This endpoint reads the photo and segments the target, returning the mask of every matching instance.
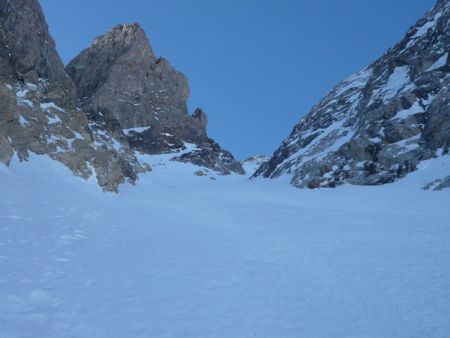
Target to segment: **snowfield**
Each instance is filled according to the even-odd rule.
[[[93,180],[86,182],[74,176],[60,164],[41,156],[33,156],[28,163],[13,162],[10,169],[0,164],[0,338],[146,338],[151,337],[208,338],[222,337],[237,338],[261,337],[274,338],[307,337],[450,337],[450,190],[435,192],[421,190],[422,186],[450,170],[449,156],[422,163],[419,171],[394,184],[378,187],[344,186],[336,189],[298,190],[288,185],[288,178],[249,181],[243,176],[192,175],[199,168],[186,164],[168,161],[166,156],[145,157],[155,170],[141,177],[137,185],[123,185],[119,194],[102,193]]]

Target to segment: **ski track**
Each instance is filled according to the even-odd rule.
[[[29,163],[13,163],[10,169],[0,169],[0,181],[4,189],[0,202],[0,338],[59,338],[238,337],[448,337],[450,333],[450,231],[448,203],[450,192],[425,192],[414,186],[422,177],[420,173],[390,186],[378,187],[343,187],[331,190],[306,191],[292,188],[282,179],[273,181],[259,180],[251,182],[240,176],[220,177],[215,181],[193,175],[194,168],[189,165],[170,163],[142,177],[136,186],[122,186],[119,195],[102,193],[94,184],[74,177],[58,164],[43,157],[34,156]]]

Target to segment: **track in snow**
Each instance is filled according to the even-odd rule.
[[[27,164],[13,164],[11,169],[0,168],[0,180],[3,190],[0,200],[0,338],[73,337],[79,338],[208,337],[425,337],[444,337],[450,334],[450,256],[449,192],[424,192],[413,186],[425,176],[420,172],[394,185],[381,187],[342,187],[334,190],[302,191],[289,187],[286,182],[258,180],[250,183],[240,176],[218,177],[216,181],[193,175],[190,165],[169,163],[142,177],[137,187],[125,186],[118,195],[100,193],[93,182],[86,183],[72,176],[58,164],[42,157],[35,157]],[[156,156],[152,161],[163,161]]]

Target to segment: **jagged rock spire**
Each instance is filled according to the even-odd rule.
[[[136,159],[135,150],[151,154],[184,150],[187,143],[193,143],[195,152],[185,154],[182,160],[210,168],[224,174],[243,171],[241,165],[215,142],[207,137],[206,130],[207,117],[203,111],[197,110],[192,116],[188,114],[187,103],[189,89],[186,78],[180,73],[173,69],[167,60],[155,57],[144,30],[137,24],[115,26],[111,31],[95,40],[90,48],[84,51],[68,65],[66,71],[57,53],[38,0],[0,0],[0,161],[8,165],[15,154],[22,160],[28,160],[30,152],[49,156],[70,168],[74,174],[86,178],[95,175],[100,186],[107,191],[117,191],[119,184],[126,181],[135,182],[138,173],[150,169]]]
[[[85,113],[76,107],[76,93],[75,86],[67,73],[55,49],[55,44],[50,34],[38,0],[0,0],[0,161],[8,166],[14,155],[22,161],[28,160],[30,153],[46,155],[64,164],[76,175],[86,178],[95,175],[99,184],[104,190],[117,191],[119,184],[127,181],[134,182],[138,172],[146,170],[146,166],[141,166],[126,143],[119,149],[113,146],[118,143],[103,131],[97,134],[90,124]]]
[[[206,130],[208,118],[202,109],[197,109],[189,116],[187,105],[189,94],[188,82],[185,76],[174,69],[166,59],[156,57],[145,33],[139,24],[124,24],[115,27],[107,33],[95,39],[91,46],[70,62],[66,68],[77,87],[79,100],[82,108],[89,112],[93,120],[106,119],[106,124],[120,126],[130,145],[136,150],[151,154],[176,151],[184,148],[185,142],[195,144],[200,150],[175,159],[207,167],[225,174],[236,172],[243,173],[240,163],[236,161],[230,153],[221,149],[219,145],[207,136]]]
[[[100,36],[95,39],[90,47],[82,52],[67,65],[67,70],[77,87],[79,97],[86,107],[91,104],[95,106],[94,97],[100,95],[107,95],[102,92],[104,84],[111,86],[116,84],[110,82],[116,80],[125,81],[132,76],[145,76],[150,66],[156,62],[152,49],[144,31],[142,29],[139,24],[133,24],[131,25],[119,25],[110,30],[107,34]],[[120,75],[124,75],[124,78],[115,79]],[[120,88],[115,86],[114,90],[117,92]],[[128,74],[121,74],[119,71],[128,72]],[[142,70],[143,74],[138,73]]]
[[[144,127],[163,128],[177,127],[182,129],[185,124],[196,122],[188,117],[187,102],[189,91],[187,80],[182,74],[174,70],[167,60],[155,57],[145,33],[139,24],[125,25],[116,26],[106,34],[95,39],[91,46],[70,62],[66,68],[77,86],[79,98],[83,108],[111,114],[119,121],[124,128]]]

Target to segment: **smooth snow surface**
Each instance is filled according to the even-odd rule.
[[[163,156],[145,158],[154,168],[153,172],[143,175],[136,186],[123,185],[119,194],[101,193],[93,180],[87,182],[73,176],[61,165],[41,156],[35,156],[27,163],[13,162],[10,168],[0,165],[0,338],[141,338],[154,337],[207,338],[224,337],[235,338],[258,337],[276,338],[309,337],[450,337],[450,191],[434,192],[419,189],[426,183],[449,172],[449,157],[422,163],[418,172],[397,183],[380,187],[360,187],[346,186],[328,190],[299,190],[288,185],[288,179],[249,181],[238,175],[227,177],[213,175],[200,177],[193,175],[197,167],[169,161]]]
[[[445,66],[448,58],[448,53],[446,53],[436,61],[427,71],[430,71],[441,68],[441,67]]]
[[[424,109],[418,102],[414,102],[412,106],[410,108],[397,112],[395,116],[392,118],[397,119],[406,119],[419,113],[424,113]]]
[[[386,85],[381,92],[383,97],[383,101],[386,102],[395,97],[402,88],[407,84],[411,82],[409,74],[409,66],[403,66],[401,67],[396,67],[393,72],[388,79]]]

